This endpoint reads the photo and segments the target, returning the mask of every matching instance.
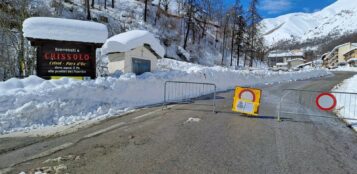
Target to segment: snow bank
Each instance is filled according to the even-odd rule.
[[[159,56],[163,58],[165,53],[165,50],[161,45],[159,40],[155,38],[153,34],[148,31],[142,30],[133,30],[127,32],[116,35],[108,39],[103,46],[101,50],[102,54],[102,55],[106,55],[110,53],[122,52],[126,52],[138,47],[145,45],[143,44],[148,44]]]
[[[342,95],[340,96],[338,95],[336,96],[337,100],[337,108],[339,108],[337,115],[347,118],[352,118],[357,119],[357,108],[356,95],[352,95],[350,99],[350,96]],[[355,76],[342,82],[342,84],[336,87],[335,87],[334,91],[343,92],[357,93],[357,87],[356,89],[357,83],[357,75],[355,75]],[[357,120],[347,120],[345,121],[351,125],[352,125],[353,129],[357,131]]]
[[[108,31],[106,26],[102,24],[94,22],[77,20],[57,18],[43,17],[32,17],[24,20],[23,27],[24,37],[38,39],[43,39],[63,41],[70,41],[92,43],[104,43],[108,36]]]
[[[341,67],[341,66],[335,69],[330,70],[332,71],[344,71],[357,72],[357,67],[350,67],[348,64],[347,66]]]
[[[133,74],[125,74],[118,78],[109,77],[88,81],[78,81],[66,78],[58,80],[43,80],[35,76],[32,76],[22,80],[16,79],[12,79],[0,83],[0,133],[5,133],[28,130],[42,127],[58,125],[66,125],[85,120],[104,118],[139,107],[163,102],[163,94],[164,82],[168,80],[190,81],[201,82],[215,83],[219,91],[232,89],[237,85],[247,86],[305,79],[322,76],[330,74],[327,70],[311,70],[296,72],[272,72],[264,70],[258,70],[252,71],[246,70],[238,71],[220,67],[208,67],[166,59],[159,59],[159,65],[160,71],[152,73],[146,73],[140,76],[136,76]]]

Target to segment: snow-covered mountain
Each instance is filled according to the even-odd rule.
[[[267,44],[271,46],[275,44],[280,41],[293,40],[300,42],[304,42],[310,39],[318,39],[323,38],[329,35],[335,35],[339,36],[348,33],[357,32],[357,0],[337,0],[336,2],[325,8],[320,11],[312,13],[293,13],[281,16],[276,18],[264,19],[262,22],[264,36]]]

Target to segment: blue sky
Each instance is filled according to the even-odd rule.
[[[335,2],[337,0],[260,0],[259,10],[262,17],[265,18],[270,18],[279,16],[285,14],[295,12],[312,12],[320,10],[325,7]],[[245,8],[249,5],[250,0],[241,0],[241,1]],[[228,5],[229,5],[235,2],[235,0],[225,0],[227,4]]]

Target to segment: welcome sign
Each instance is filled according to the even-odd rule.
[[[48,79],[52,79],[58,77],[80,77],[83,79],[94,79],[96,74],[95,73],[95,52],[93,50],[91,45],[79,44],[63,43],[59,44],[49,43],[38,47],[37,58],[37,75],[43,78]]]

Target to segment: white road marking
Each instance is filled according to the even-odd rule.
[[[42,152],[37,155],[31,157],[25,160],[27,161],[39,158],[46,156],[47,156],[54,153],[67,148],[75,144],[76,143],[69,142],[64,144],[63,144],[59,146],[57,146],[48,150]]]
[[[48,156],[54,153],[65,149],[69,147],[74,145],[80,141],[84,139],[91,138],[96,136],[110,131],[120,127],[128,123],[124,122],[120,122],[111,126],[97,131],[86,135],[74,142],[69,142],[42,152],[36,155],[30,157],[18,163],[10,165],[10,167],[8,168],[0,169],[0,174],[3,172],[5,172],[5,173],[13,170],[13,166],[29,161],[47,156]],[[138,119],[151,115],[160,111],[162,111],[161,107],[160,109],[155,110],[142,115],[138,116],[132,119]],[[167,108],[171,108],[177,105],[172,105],[167,107]]]
[[[122,126],[126,124],[126,122],[120,122],[111,126],[97,131],[89,134],[83,137],[84,138],[90,138],[104,133],[115,129]]]
[[[161,109],[157,109],[159,110],[155,110],[142,115],[138,116],[132,119],[134,119],[135,120],[146,117],[157,112],[161,111]]]
[[[153,111],[152,111],[142,115],[138,116],[132,119],[134,119],[135,120],[149,116],[160,111],[162,111],[162,109],[158,109]],[[171,108],[177,105],[171,105],[166,108]]]
[[[25,159],[25,160],[22,161],[14,164],[10,165],[10,168],[5,169],[5,171],[7,170],[11,171],[14,166],[18,164],[19,164],[36,159],[51,155],[52,154],[59,151],[63,150],[69,147],[74,145],[76,143],[69,142],[64,144],[63,144],[42,152],[38,154]],[[0,169],[0,173],[4,170],[3,168],[1,171]]]

